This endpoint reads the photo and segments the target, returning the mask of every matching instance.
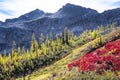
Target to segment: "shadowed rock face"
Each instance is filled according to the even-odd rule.
[[[39,41],[39,37],[42,32],[45,36],[48,35],[52,31],[54,37],[56,33],[57,34],[58,34],[66,27],[67,27],[77,35],[81,33],[83,30],[88,29],[94,29],[98,26],[102,24],[104,25],[108,25],[112,23],[112,22],[116,22],[119,26],[120,24],[120,8],[115,9],[111,10],[108,10],[102,13],[98,13],[97,11],[92,9],[79,6],[71,4],[68,3],[60,9],[55,13],[45,13],[42,11],[38,9],[35,10],[20,16],[20,17],[12,19],[8,19],[4,22],[1,22],[0,20],[0,52],[2,52],[5,48],[9,52],[12,46],[12,42],[15,41],[18,47],[19,46],[25,46],[25,48],[29,48],[32,34],[35,33],[37,41],[38,39]]]

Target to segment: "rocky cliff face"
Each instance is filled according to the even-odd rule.
[[[77,35],[78,34],[82,32],[83,30],[88,29],[93,29],[102,24],[104,25],[108,25],[112,23],[112,22],[116,22],[119,26],[120,24],[120,8],[115,9],[106,11],[102,13],[98,13],[97,11],[92,9],[79,6],[71,4],[68,3],[60,9],[55,13],[45,13],[42,11],[38,9],[35,10],[25,14],[17,18],[12,19],[8,19],[4,22],[0,22],[0,52],[2,52],[5,48],[9,52],[12,46],[12,42],[15,41],[18,47],[19,46],[24,46],[27,48],[29,48],[32,34],[35,33],[37,41],[38,39],[39,41],[39,37],[42,32],[45,35],[50,35],[48,34],[52,31],[54,37],[56,35],[54,34],[58,34],[66,27],[67,27]]]

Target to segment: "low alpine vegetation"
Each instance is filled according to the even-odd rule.
[[[116,76],[117,75],[119,74],[116,72],[120,71],[120,39],[112,42],[107,42],[109,43],[105,44],[105,46],[101,48],[96,50],[96,51],[88,53],[82,57],[73,62],[72,61],[69,65],[68,63],[68,68],[71,69],[73,68],[71,67],[78,67],[78,70],[81,71],[95,71],[100,74],[105,73],[103,72],[109,70],[115,72]]]

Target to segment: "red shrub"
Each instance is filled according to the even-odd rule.
[[[82,57],[73,62],[69,64],[68,63],[68,68],[71,69],[72,69],[73,65],[74,66],[78,67],[78,70],[81,71],[81,70],[84,71],[90,70],[90,71],[102,69],[103,71],[103,69],[105,70],[109,70],[113,71],[120,70],[120,40],[118,40],[116,41],[107,43],[104,47],[105,48],[97,49],[96,51],[89,53],[88,53]]]

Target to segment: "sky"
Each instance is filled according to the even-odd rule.
[[[102,12],[105,10],[116,8],[120,8],[120,0],[0,0],[0,21],[5,21],[6,19],[19,17],[21,15],[29,12],[38,8],[39,9],[45,11],[43,12],[48,12],[53,13],[58,11],[60,7],[61,8],[64,5],[68,3],[79,5],[85,7],[94,9],[101,13]]]

